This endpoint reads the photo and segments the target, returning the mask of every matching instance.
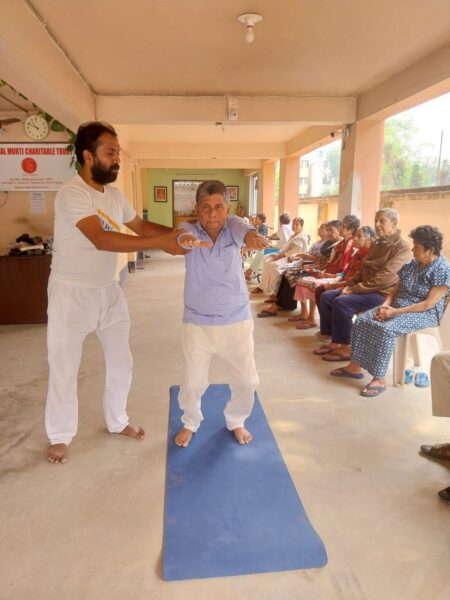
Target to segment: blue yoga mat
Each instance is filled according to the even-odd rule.
[[[187,448],[178,448],[174,442],[174,436],[181,426],[178,399],[179,386],[172,386],[171,392],[164,526],[163,571],[164,579],[170,581],[322,567],[328,562],[325,547],[309,521],[272,433],[257,396],[251,417],[245,423],[255,437],[249,445],[240,446],[225,426],[223,410],[230,395],[229,385],[210,385],[202,400],[202,409],[205,419]]]

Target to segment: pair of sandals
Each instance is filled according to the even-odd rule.
[[[414,380],[414,386],[422,388],[426,388],[430,386],[430,382],[429,377],[426,373],[422,372],[414,373],[416,372],[410,369],[406,369],[404,377],[404,384],[411,384]]]
[[[312,352],[317,356],[321,356],[323,361],[330,362],[339,362],[344,361],[348,362],[351,358],[350,355],[343,354],[339,349],[335,349],[326,344]]]
[[[368,398],[373,398],[377,397],[381,394],[386,391],[386,385],[379,385],[367,384],[359,393],[360,396]],[[331,375],[336,377],[353,379],[358,380],[365,378],[363,373],[353,373],[349,371],[344,367],[340,367],[330,372]]]

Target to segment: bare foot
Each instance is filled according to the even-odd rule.
[[[67,463],[69,459],[68,456],[68,446],[62,443],[60,444],[55,444],[50,446],[48,453],[48,461],[54,464],[63,464]]]
[[[145,436],[145,432],[140,426],[134,427],[130,425],[127,425],[120,433],[119,431],[120,434],[128,436],[134,438],[138,440],[143,440]]]
[[[187,447],[191,440],[193,433],[192,431],[188,429],[183,427],[177,434],[175,438],[175,443],[180,447]]]
[[[247,444],[251,442],[253,438],[252,434],[246,429],[243,427],[239,427],[235,429],[234,428],[233,432],[235,436],[238,443],[242,445]]]

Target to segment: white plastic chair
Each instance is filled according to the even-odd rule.
[[[404,383],[404,377],[409,349],[413,357],[414,366],[419,366],[421,363],[421,356],[417,336],[423,334],[432,336],[437,340],[440,350],[450,350],[450,310],[448,306],[450,302],[450,295],[447,297],[443,315],[438,327],[425,328],[400,336],[397,340],[396,346],[393,357],[393,385],[397,387],[403,387]]]

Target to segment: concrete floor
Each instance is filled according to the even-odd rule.
[[[378,399],[366,400],[357,394],[361,382],[335,380],[327,375],[331,367],[310,353],[317,346],[311,331],[298,332],[284,318],[256,320],[256,358],[261,377],[260,398],[290,472],[311,521],[326,545],[330,562],[324,569],[169,583],[161,579],[165,465],[169,386],[180,381],[181,356],[178,340],[182,306],[183,259],[154,253],[143,269],[128,277],[124,286],[133,322],[131,344],[136,366],[128,408],[134,422],[144,425],[148,434],[143,443],[105,433],[101,404],[104,371],[102,353],[95,337],[87,338],[79,379],[80,415],[79,433],[71,448],[71,461],[65,466],[52,466],[44,460],[46,441],[42,425],[47,375],[45,347],[46,328],[42,325],[0,326],[0,447],[1,467],[0,494],[0,599],[5,600],[94,600],[144,599],[223,600],[447,600],[450,596],[450,508],[437,497],[437,491],[450,483],[449,463],[435,463],[417,455],[419,444],[450,440],[450,421],[431,417],[430,392],[410,386],[400,389],[391,388]],[[223,382],[219,362],[212,367],[211,382]],[[255,311],[261,303],[252,302]]]

